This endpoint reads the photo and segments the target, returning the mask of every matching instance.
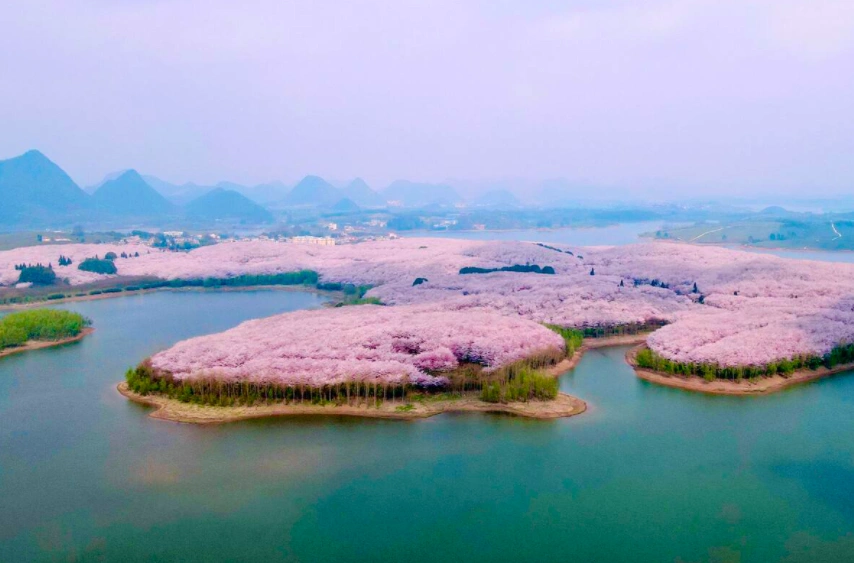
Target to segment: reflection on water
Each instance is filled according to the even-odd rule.
[[[96,333],[77,344],[0,359],[0,561],[451,561],[757,561],[845,561],[854,559],[854,513],[849,504],[854,463],[854,417],[850,417],[854,377],[842,376],[763,397],[708,397],[638,381],[623,360],[625,348],[594,350],[560,380],[563,390],[589,401],[592,410],[582,416],[552,422],[473,414],[440,416],[412,422],[311,417],[258,420],[204,427],[149,419],[149,410],[128,402],[113,389],[124,369],[157,350],[189,336],[223,330],[247,319],[322,303],[313,294],[249,291],[162,293],[66,305],[94,319]]]

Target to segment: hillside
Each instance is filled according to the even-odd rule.
[[[345,197],[351,200],[361,207],[384,207],[386,203],[385,199],[379,193],[374,190],[361,178],[354,178],[342,191]]]
[[[116,178],[105,182],[96,190],[92,197],[96,210],[103,215],[113,215],[143,217],[155,217],[170,213],[175,211],[175,206],[153,188],[134,170],[128,170]]]
[[[32,150],[19,156],[0,162],[0,223],[7,224],[25,223],[29,224],[46,221],[57,221],[68,223],[84,215],[90,206],[90,202],[86,193],[58,166],[37,150]]]
[[[474,200],[474,205],[486,207],[505,208],[512,208],[521,206],[520,202],[516,196],[507,190],[500,189],[491,190],[481,195]]]
[[[266,223],[273,222],[273,215],[267,210],[236,191],[219,188],[214,189],[187,204],[185,208],[187,217],[196,220],[213,221],[217,220],[228,221],[235,221],[243,223]]]
[[[430,205],[437,205],[448,206],[461,202],[462,198],[451,186],[444,184],[417,183],[406,180],[397,180],[388,186],[382,193],[385,200],[398,202],[405,207],[422,207]]]
[[[292,189],[290,193],[283,201],[284,205],[297,206],[327,206],[332,205],[339,201],[342,197],[342,192],[322,178],[318,176],[309,175],[304,178]]]
[[[184,205],[210,191],[213,187],[188,182],[180,185],[171,183],[154,176],[148,175],[143,176],[144,181],[171,202],[177,205]]]

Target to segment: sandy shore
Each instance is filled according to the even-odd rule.
[[[805,369],[799,370],[790,375],[785,377],[778,375],[757,378],[752,380],[719,380],[707,381],[699,376],[690,376],[672,375],[638,367],[635,360],[635,356],[641,347],[639,346],[632,349],[626,354],[626,360],[634,369],[637,376],[647,381],[661,385],[697,392],[719,395],[760,395],[776,392],[789,387],[805,383],[844,372],[854,370],[854,363],[842,364],[830,369],[822,366],[815,370]]]
[[[71,337],[54,341],[31,340],[22,346],[13,347],[0,350],[0,358],[14,354],[33,350],[58,346],[82,340],[86,336],[93,332],[95,328],[87,327],[82,330],[78,335]]]
[[[499,404],[486,403],[473,396],[441,401],[413,402],[411,410],[398,410],[404,403],[388,401],[377,406],[372,405],[350,406],[290,404],[279,403],[268,405],[225,407],[204,406],[185,403],[157,395],[142,396],[130,391],[123,381],[117,387],[119,392],[133,402],[157,408],[149,416],[158,419],[184,423],[213,424],[265,417],[302,415],[345,416],[406,420],[426,418],[443,413],[470,412],[501,413],[536,419],[551,419],[574,416],[585,411],[587,407],[586,402],[561,392],[554,401],[534,401],[525,403]]]

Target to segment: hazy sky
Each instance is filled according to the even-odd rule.
[[[630,187],[640,193],[660,187],[727,193],[854,193],[854,0],[590,0],[558,2],[437,0],[372,2],[175,0],[73,1],[6,0],[0,20],[0,159],[37,147],[62,166],[81,184],[94,183],[109,171],[130,167],[173,181],[292,181],[309,172],[340,179],[360,175],[377,187],[397,178],[431,181],[446,179],[554,178]]]

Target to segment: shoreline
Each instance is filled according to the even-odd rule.
[[[264,290],[293,291],[306,292],[331,297],[337,296],[340,292],[316,289],[316,287],[299,285],[254,285],[250,286],[236,286],[202,287],[191,286],[174,288],[166,287],[107,293],[92,295],[72,296],[61,299],[45,300],[34,301],[29,303],[21,303],[0,305],[0,311],[12,311],[43,307],[48,305],[90,301],[105,299],[125,297],[148,294],[163,291],[179,292],[190,291],[243,291]]]
[[[206,406],[182,402],[157,395],[143,396],[130,391],[125,381],[117,385],[118,392],[132,402],[156,409],[147,416],[155,419],[181,423],[204,424],[218,424],[253,419],[286,416],[343,416],[397,420],[413,420],[426,418],[445,413],[479,412],[486,413],[508,414],[533,419],[545,420],[575,416],[586,411],[588,406],[584,401],[564,393],[559,393],[555,400],[505,404],[497,403],[487,403],[469,396],[447,400],[428,401],[409,403],[383,403],[376,407],[372,406],[292,404],[278,403],[263,405],[224,407]],[[407,404],[413,405],[411,409],[402,411],[396,408]]]
[[[708,242],[692,241],[677,239],[658,239],[653,236],[640,236],[638,238],[647,239],[651,242],[690,245],[718,247],[728,249],[741,250],[760,253],[764,251],[768,253],[779,252],[804,252],[849,253],[854,253],[853,249],[843,249],[835,250],[809,246],[799,247],[759,246],[746,243],[730,242]],[[810,258],[800,258],[800,260],[814,260]]]
[[[21,346],[11,347],[0,351],[0,358],[28,351],[53,347],[75,342],[82,340],[86,336],[94,332],[94,328],[90,327],[85,327],[80,333],[75,336],[53,341],[39,340],[30,340]]]
[[[648,333],[641,333],[630,335],[619,335],[594,338],[585,338],[581,346],[575,352],[572,357],[563,360],[557,364],[543,370],[549,375],[556,377],[576,367],[586,352],[595,349],[615,346],[641,344],[645,342]]]
[[[512,415],[531,419],[546,420],[572,417],[586,412],[590,408],[584,400],[562,392],[553,401],[537,401],[506,403],[488,403],[480,400],[475,394],[446,400],[433,400],[399,403],[386,402],[377,407],[365,405],[324,405],[276,403],[269,405],[218,407],[186,403],[159,395],[142,396],[129,390],[125,381],[116,386],[118,393],[135,403],[156,409],[148,415],[155,419],[181,423],[202,424],[217,424],[244,420],[284,416],[342,416],[399,420],[417,420],[445,413],[475,412]],[[550,376],[557,377],[576,367],[587,350],[608,347],[644,343],[647,333],[629,335],[621,335],[588,339],[572,356],[544,370]],[[407,404],[413,407],[409,410],[396,410]]]
[[[174,422],[198,424],[215,424],[261,418],[285,416],[343,416],[400,420],[417,420],[445,413],[479,412],[483,413],[506,414],[527,418],[542,420],[572,417],[586,412],[589,408],[585,400],[560,392],[553,401],[536,401],[509,403],[487,403],[472,395],[445,400],[419,401],[408,403],[383,403],[379,407],[346,405],[276,404],[229,407],[216,407],[185,403],[159,395],[142,396],[129,390],[125,381],[116,386],[119,393],[134,403],[156,408],[148,415],[152,418]],[[647,334],[635,334],[588,339],[572,356],[545,370],[547,374],[556,377],[574,368],[588,350],[607,347],[643,343]],[[407,404],[413,405],[411,410],[396,410]]]
[[[797,370],[787,377],[780,375],[761,377],[754,380],[734,380],[716,379],[712,381],[707,381],[703,378],[695,375],[685,376],[664,373],[638,367],[635,361],[635,356],[642,346],[636,346],[628,351],[626,355],[626,361],[633,369],[637,377],[646,381],[656,384],[688,391],[714,395],[745,396],[767,395],[788,388],[854,370],[854,363],[842,364],[829,368],[822,366],[814,370],[808,369]]]

